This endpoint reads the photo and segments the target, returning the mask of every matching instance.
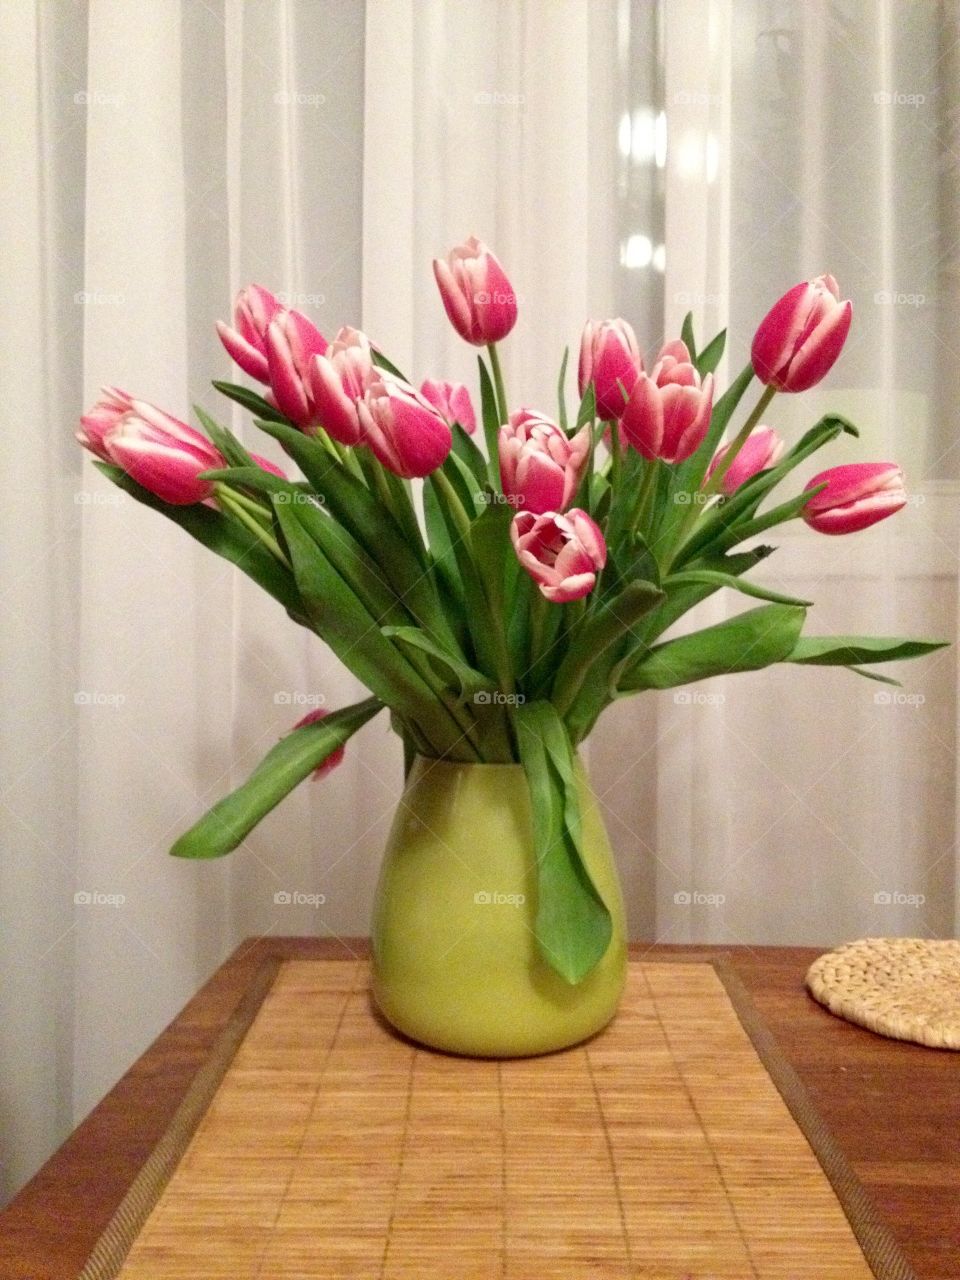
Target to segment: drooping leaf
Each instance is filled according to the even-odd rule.
[[[458,685],[461,700],[469,698],[478,692],[495,690],[496,686],[492,679],[469,665],[444,648],[420,628],[408,626],[388,626],[380,629],[385,635],[431,656],[444,668],[447,675],[452,675]]]
[[[382,708],[382,703],[375,698],[369,698],[352,706],[331,713],[321,720],[292,730],[268,753],[242,785],[215,805],[192,827],[177,840],[170,851],[173,856],[195,859],[220,857],[236,849],[263,818],[334,751],[340,747]]]
[[[616,686],[620,695],[646,689],[667,689],[713,676],[757,670],[787,659],[797,643],[805,616],[805,608],[790,605],[771,604],[738,615],[715,625],[654,646],[631,662],[618,674]]]
[[[933,641],[896,637],[839,635],[835,636],[801,636],[784,661],[808,665],[847,666],[905,660],[922,656],[947,646],[949,641]]]
[[[665,584],[666,587],[699,583],[730,588],[750,597],[775,603],[793,605],[805,608],[811,607],[813,602],[796,598],[753,583],[734,575],[715,570],[706,569],[686,570],[669,576]]]
[[[537,864],[537,911],[535,928],[538,945],[545,960],[571,985],[582,982],[605,955],[612,935],[612,922],[609,910],[598,893],[584,865],[575,755],[564,725],[549,702],[539,701],[518,706],[514,713],[519,749],[530,793]]]

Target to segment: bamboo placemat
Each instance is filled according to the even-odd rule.
[[[265,973],[240,1010],[88,1262],[81,1280],[553,1280],[914,1280],[912,1274],[733,974],[706,962],[632,962],[622,1010],[612,1025],[586,1045],[547,1057],[499,1062],[454,1058],[418,1048],[391,1033],[370,1009],[366,962],[288,961]]]

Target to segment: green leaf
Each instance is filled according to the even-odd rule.
[[[239,384],[234,384],[229,382],[214,380],[212,385],[226,397],[252,412],[256,417],[281,424],[290,425],[290,420],[260,395],[251,389]]]
[[[664,599],[664,594],[653,581],[635,581],[629,583],[621,592],[608,601],[601,601],[594,610],[584,616],[581,623],[571,634],[565,653],[556,673],[551,699],[561,717],[571,707],[590,669],[597,665],[612,668],[616,661],[616,654],[608,661],[609,650],[633,629],[637,623]]]
[[[705,377],[708,373],[714,373],[722,358],[725,347],[727,333],[725,329],[716,335],[697,357],[694,361],[695,366],[701,377]]]
[[[460,699],[464,700],[479,692],[495,690],[496,684],[490,677],[470,666],[441,646],[430,636],[420,628],[408,626],[388,626],[380,628],[383,634],[413,648],[426,653],[438,661],[457,681],[460,693]]]
[[[539,948],[546,962],[572,986],[584,980],[606,954],[612,935],[612,920],[584,865],[575,755],[563,723],[550,703],[539,700],[516,707],[514,717],[519,747],[531,800],[538,883],[535,931]]]
[[[478,355],[478,362],[481,399],[481,414],[484,437],[488,456],[488,473],[490,482],[496,492],[502,493],[502,486],[499,471],[499,457],[498,440],[500,425],[495,391],[492,380],[482,356]]]
[[[211,441],[229,463],[234,466],[258,466],[246,449],[233,433],[219,424],[197,404],[194,404],[194,411]]]
[[[371,349],[372,364],[381,369],[405,382],[409,383],[409,381],[401,371],[384,355],[379,350]]]
[[[627,665],[616,682],[619,695],[647,689],[667,689],[712,676],[757,670],[788,659],[798,640],[805,616],[805,610],[799,606],[772,604],[745,612],[715,625],[655,646]]]
[[[438,689],[429,683],[397,646],[380,632],[379,623],[331,562],[323,546],[324,536],[307,507],[275,503],[274,510],[285,540],[305,610],[314,629],[342,661],[380,700],[422,728],[438,755],[445,754],[447,748],[460,740],[461,732],[438,696]]]
[[[582,397],[573,431],[573,435],[587,423],[593,421],[596,416],[596,402],[595,391],[592,381],[587,387]]]
[[[381,709],[382,705],[375,697],[329,714],[319,721],[292,730],[269,752],[242,785],[215,805],[173,845],[170,851],[173,856],[194,859],[220,857],[236,849],[263,818],[334,751],[340,747]]]
[[[462,463],[466,464],[481,488],[487,483],[488,476],[487,461],[471,436],[458,424],[454,424],[452,431],[453,442],[452,451]]]
[[[696,569],[673,574],[665,581],[665,587],[700,583],[720,587],[728,587],[750,597],[776,603],[793,605],[805,608],[812,607],[813,602],[783,594],[720,571],[705,569]]]
[[[565,384],[569,353],[569,346],[565,346],[559,374],[557,390],[558,402],[558,421],[562,430],[567,431],[567,413],[565,389]]]
[[[166,503],[139,485],[120,468],[103,462],[95,462],[95,466],[114,483],[139,502],[173,521],[204,546],[237,566],[275,599],[279,601],[298,622],[304,622],[304,610],[293,575],[246,527],[223,513],[203,505],[176,506]]]
[[[692,362],[696,363],[697,353],[693,325],[693,313],[691,311],[686,314],[682,323],[681,332],[681,339],[685,344],[689,352],[690,356]]]
[[[799,639],[784,661],[808,665],[851,666],[867,663],[897,661],[920,657],[947,646],[949,641],[932,641],[895,637],[877,637],[850,635],[834,636],[804,636]]]

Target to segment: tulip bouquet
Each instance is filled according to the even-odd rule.
[[[748,576],[774,549],[758,537],[795,518],[830,536],[861,530],[901,508],[906,500],[900,467],[884,462],[834,467],[775,504],[768,500],[799,464],[855,426],[831,413],[791,443],[763,420],[776,394],[796,394],[821,381],[841,352],[853,314],[830,275],[794,286],[772,309],[757,329],[750,362],[721,393],[714,382],[726,334],[698,347],[690,319],[646,368],[633,331],[623,319],[585,325],[579,357],[579,404],[568,411],[564,355],[555,417],[508,400],[497,350],[517,322],[516,294],[493,252],[473,238],[433,264],[441,299],[452,326],[478,351],[481,447],[467,387],[426,380],[418,390],[363,332],[344,326],[330,342],[302,315],[254,284],[239,293],[232,325],[217,326],[235,364],[265,389],[216,381],[217,390],[252,413],[257,427],[280,444],[298,473],[289,477],[198,408],[201,431],[113,387],[83,419],[79,437],[114,483],[243,570],[282,605],[292,619],[320,636],[370,691],[368,699],[332,713],[315,712],[281,739],[242,786],[220,802],[172,847],[179,857],[214,857],[234,849],[269,810],[311,773],[335,765],[349,736],[386,707],[406,757],[523,764],[530,789],[539,880],[536,932],[545,958],[572,984],[589,973],[607,947],[611,918],[582,865],[574,753],[610,702],[630,695],[780,663],[841,666],[877,680],[872,664],[924,654],[938,645],[921,640],[804,634],[808,602],[773,591]],[[719,624],[664,639],[683,614],[722,589],[760,602]],[[734,419],[755,383],[760,391],[736,428]]]

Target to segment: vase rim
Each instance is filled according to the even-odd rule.
[[[448,759],[443,757],[430,757],[416,753],[414,763],[435,768],[439,766],[459,769],[464,768],[490,770],[514,770],[524,768],[519,761],[503,762],[492,762]]]

